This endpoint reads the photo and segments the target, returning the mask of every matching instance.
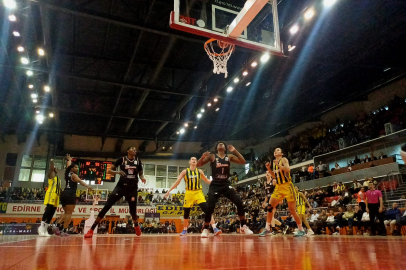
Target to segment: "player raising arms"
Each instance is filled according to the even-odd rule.
[[[124,196],[129,205],[129,209],[134,225],[135,232],[137,236],[141,236],[141,230],[138,224],[137,211],[138,175],[144,184],[146,180],[143,174],[143,170],[141,160],[136,156],[137,152],[136,147],[127,147],[127,156],[118,159],[111,167],[107,173],[114,175],[119,174],[120,178],[116,186],[109,197],[106,204],[100,212],[94,223],[84,237],[90,239],[93,235],[94,229],[98,226],[106,214],[114,204]],[[119,167],[121,171],[115,171]]]
[[[196,203],[199,205],[203,212],[207,215],[207,210],[208,206],[203,193],[201,183],[201,179],[210,185],[211,181],[204,174],[202,170],[196,168],[197,162],[196,157],[192,157],[189,161],[189,168],[181,172],[177,180],[171,187],[167,192],[164,197],[166,198],[170,195],[170,191],[171,191],[179,185],[182,179],[186,180],[185,181],[186,190],[184,200],[183,211],[184,209],[184,228],[180,236],[183,236],[187,234],[187,230],[189,223],[189,219],[191,207]],[[215,235],[221,234],[221,230],[216,228],[214,218],[211,218],[211,222]]]
[[[48,227],[59,204],[59,200],[61,191],[61,182],[58,176],[58,169],[54,165],[54,159],[50,159],[50,167],[48,173],[48,186],[45,197],[44,202],[46,206],[42,219],[41,225],[38,229],[38,234],[41,236],[50,236],[47,231]],[[66,155],[67,163],[67,167],[71,165],[71,158],[69,154]],[[60,235],[60,231],[57,225],[54,229],[55,235]],[[61,220],[65,219],[64,218],[63,214],[60,219]]]
[[[202,238],[207,238],[208,234],[209,224],[217,202],[221,195],[227,198],[236,205],[238,214],[241,224],[240,232],[249,235],[254,233],[246,226],[245,211],[242,202],[237,192],[233,189],[229,180],[230,174],[230,161],[239,164],[245,164],[246,162],[243,156],[231,145],[227,146],[232,155],[227,155],[227,148],[225,143],[219,142],[215,147],[215,154],[210,154],[210,152],[205,152],[199,160],[196,167],[201,167],[209,162],[212,170],[212,175],[213,179],[210,185],[208,193],[208,209],[205,216],[204,229],[201,235]]]
[[[277,205],[286,198],[290,212],[294,218],[296,222],[299,230],[294,233],[294,236],[305,236],[305,232],[303,231],[302,222],[299,216],[296,211],[296,194],[295,189],[291,181],[289,162],[286,158],[282,157],[283,155],[281,148],[276,148],[274,152],[275,160],[273,160],[273,170],[271,170],[271,164],[268,162],[266,165],[268,171],[275,180],[276,178],[276,188],[271,196],[270,203],[268,206],[267,223],[271,223],[273,218],[273,212]]]

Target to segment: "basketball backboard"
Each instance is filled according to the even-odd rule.
[[[174,0],[174,10],[171,14],[170,23],[171,28],[215,39],[240,46],[256,50],[269,52],[275,54],[282,54],[282,51],[280,42],[279,29],[276,0],[269,0],[250,22],[238,38],[229,37],[226,30],[227,26],[231,25],[233,21],[244,7],[246,3],[252,4],[255,0],[245,1],[247,0]]]

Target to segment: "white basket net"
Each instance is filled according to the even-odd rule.
[[[228,74],[227,69],[227,62],[235,48],[235,46],[236,45],[224,43],[228,45],[227,47],[221,48],[221,52],[217,53],[215,51],[213,47],[213,41],[211,42],[207,42],[204,47],[209,57],[213,62],[214,66],[213,73],[220,74],[220,73],[224,73],[225,74],[225,78],[227,78]]]

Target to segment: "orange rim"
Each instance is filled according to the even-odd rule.
[[[223,42],[230,45],[228,46],[231,46],[231,49],[230,49],[226,52],[219,54],[210,52],[209,50],[208,52],[209,54],[217,57],[218,56],[222,56],[230,54],[234,51],[235,47],[235,45],[233,44],[229,44],[231,43]],[[209,40],[205,42],[204,47],[207,52],[206,48],[208,45],[210,43],[214,41],[218,41],[215,39],[209,39]]]

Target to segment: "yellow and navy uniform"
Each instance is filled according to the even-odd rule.
[[[296,201],[297,213],[300,215],[305,215],[306,208],[305,207],[305,203],[306,205],[305,201],[302,196],[299,195],[301,194],[300,192],[296,192]]]
[[[185,195],[183,208],[192,208],[195,203],[198,204],[205,202],[206,202],[202,189],[201,180],[201,175],[198,169],[197,168],[194,170],[190,170],[188,167],[186,170],[186,174],[184,178],[186,186],[186,190]]]
[[[280,169],[280,167],[282,164],[282,159],[280,159],[277,166],[274,162],[273,165],[273,171],[276,177],[276,187],[271,197],[279,200],[283,200],[285,197],[288,202],[292,201],[296,201],[296,194],[295,189],[291,181],[291,177],[289,172],[285,172]]]
[[[46,205],[48,204],[58,207],[59,203],[60,194],[61,190],[61,182],[58,176],[56,176],[52,179],[48,179],[48,188],[45,196],[44,203]]]

